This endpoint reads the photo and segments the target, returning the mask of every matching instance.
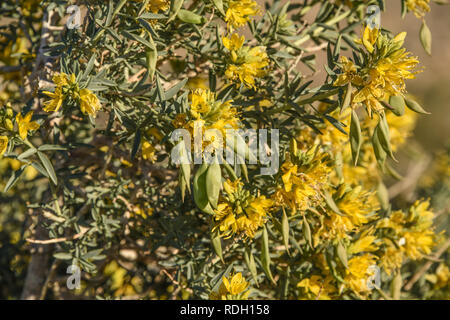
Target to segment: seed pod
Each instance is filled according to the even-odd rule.
[[[215,157],[214,162],[209,165],[206,175],[206,189],[208,200],[212,207],[216,209],[219,197],[219,195],[222,183],[222,180],[220,164],[217,161],[217,157]]]
[[[178,14],[184,2],[184,0],[173,0],[172,2],[171,0],[170,14],[169,18],[167,21],[167,23],[171,22]]]
[[[398,96],[391,96],[389,99],[389,103],[392,108],[392,112],[396,115],[398,116],[402,116],[404,114],[405,110],[405,102],[404,98],[400,95],[396,95]]]
[[[422,44],[423,47],[427,53],[427,54],[431,55],[432,39],[432,35],[430,30],[426,24],[424,19],[420,30],[420,40]]]
[[[382,146],[380,140],[378,136],[378,126],[377,126],[374,131],[372,138],[372,144],[375,156],[380,167],[383,168],[387,155]]]
[[[206,188],[206,174],[208,169],[208,165],[204,162],[197,171],[194,177],[194,189],[193,187],[194,200],[199,209],[206,213],[214,215],[215,213],[210,204],[208,198]]]
[[[155,49],[151,50],[150,48],[146,53],[146,59],[147,67],[151,81],[153,81],[154,75],[155,75],[157,60],[157,51],[155,46]]]
[[[420,104],[413,100],[409,99],[405,99],[406,106],[411,110],[418,113],[425,114],[430,114],[430,113],[424,110]]]
[[[382,147],[391,158],[395,161],[397,160],[393,157],[393,152],[390,143],[390,139],[389,128],[386,120],[386,116],[382,115],[378,124],[375,130],[378,130],[377,134]]]
[[[204,22],[204,18],[201,16],[195,13],[184,9],[180,9],[177,14],[178,18],[184,22],[194,24],[200,24]]]

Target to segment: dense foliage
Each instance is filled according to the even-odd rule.
[[[408,182],[397,173],[397,155],[411,135],[418,117],[431,116],[406,89],[406,80],[417,78],[422,68],[417,58],[403,47],[406,33],[393,34],[379,25],[377,10],[384,11],[391,4],[381,0],[335,1],[307,0],[258,3],[253,0],[68,0],[4,0],[0,5],[0,184],[4,190],[0,197],[0,298],[26,298],[263,299],[440,299],[449,297],[448,240],[447,236],[450,183],[449,151],[441,151],[424,177],[417,177],[407,196],[398,196]],[[225,136],[229,129],[267,129],[267,143],[257,142],[259,153],[254,159],[248,146],[241,153],[211,131]],[[402,0],[402,15],[413,14],[423,23],[417,39],[431,55],[431,33],[425,22],[431,0]],[[81,286],[73,290],[66,285],[68,265],[81,267]],[[199,155],[201,163],[173,163],[174,150]],[[263,174],[271,155],[280,161],[275,173]],[[221,149],[236,151],[234,162],[219,161]],[[173,139],[173,132],[188,132],[188,140]],[[204,138],[199,147],[194,143],[196,133]],[[205,162],[208,149],[214,155],[213,161]]]

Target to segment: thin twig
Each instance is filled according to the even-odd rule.
[[[90,228],[82,227],[80,226],[81,231],[77,234],[71,237],[64,237],[51,239],[45,240],[39,240],[27,238],[26,241],[30,243],[39,244],[50,244],[68,241],[75,240],[83,236],[89,229]]]
[[[428,261],[409,281],[404,287],[404,291],[409,291],[413,286],[422,276],[431,266],[433,263],[433,261]],[[450,239],[448,239],[441,248],[437,251],[433,257],[435,259],[439,259],[440,256],[449,248],[450,244]]]

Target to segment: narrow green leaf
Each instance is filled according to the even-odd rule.
[[[52,164],[46,155],[42,152],[41,151],[37,151],[38,156],[40,159],[43,166],[46,170],[52,182],[56,185],[57,185],[57,178]]]
[[[363,139],[362,135],[361,130],[359,119],[355,111],[353,109],[352,111],[350,129],[350,142],[352,155],[353,163],[356,166],[358,162],[359,155],[362,144]]]

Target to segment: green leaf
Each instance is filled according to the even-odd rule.
[[[426,24],[424,19],[422,22],[422,25],[420,31],[420,40],[422,44],[423,47],[427,53],[427,54],[431,55],[432,41],[432,35],[430,30]]]
[[[305,215],[303,215],[303,226],[302,230],[303,232],[304,238],[307,242],[311,249],[312,248],[313,248],[312,238],[310,225],[309,224],[306,219]]]
[[[71,260],[72,258],[72,254],[67,252],[57,252],[59,253],[54,253],[53,256],[55,259],[62,260]]]
[[[47,172],[49,177],[54,184],[57,185],[57,177],[52,164],[49,159],[43,152],[39,151],[37,153],[40,159],[43,166]]]
[[[359,155],[362,144],[363,139],[362,135],[361,130],[359,119],[355,111],[353,109],[352,111],[350,129],[350,142],[352,155],[353,163],[356,166],[358,162]]]
[[[344,216],[341,211],[340,211],[338,207],[333,199],[333,198],[325,189],[323,192],[324,199],[328,207],[334,212],[339,215]]]
[[[255,262],[253,254],[252,255],[251,250],[250,248],[246,248],[244,252],[244,258],[247,265],[257,286],[258,286],[257,273],[256,265]]]
[[[211,234],[211,241],[214,251],[218,257],[219,257],[223,264],[224,262],[222,248],[221,239],[220,234],[219,236],[218,232],[215,232]]]
[[[264,271],[266,275],[270,280],[271,282],[275,284],[270,268],[271,260],[269,252],[269,246],[268,235],[267,231],[266,226],[263,226],[263,229],[261,239],[261,263]]]
[[[91,72],[94,66],[96,58],[96,54],[94,53],[91,57],[81,78],[82,80],[87,79],[87,78]]]
[[[223,5],[223,0],[212,0],[215,6],[224,17],[225,15],[225,13]]]
[[[156,50],[156,49],[150,42],[139,36],[131,33],[127,31],[123,30],[122,32],[124,35],[125,36],[130,39],[139,42],[152,50]]]
[[[16,158],[21,161],[29,157],[37,152],[37,149],[35,148],[29,148],[29,149],[22,153]]]
[[[283,207],[283,212],[282,221],[281,226],[282,224],[282,233],[283,243],[288,253],[289,253],[289,232],[290,230],[289,225],[289,221],[285,211]]]
[[[348,269],[348,264],[347,253],[345,248],[341,242],[342,241],[339,241],[336,248],[336,252],[339,259],[346,269],[347,267]]]
[[[17,170],[13,172],[4,189],[4,192],[6,192],[10,190],[18,181],[20,177],[24,171],[27,166],[28,165],[24,165]]]
[[[184,0],[171,0],[170,12],[170,16],[167,22],[168,23],[172,21],[178,14],[184,2]]]
[[[348,108],[350,106],[352,93],[352,86],[350,81],[347,85],[346,91],[343,103],[341,109],[340,113],[342,114],[342,112]]]
[[[186,78],[184,79],[173,86],[165,92],[165,96],[166,100],[168,100],[175,96],[184,86],[188,80],[188,78]]]
[[[47,144],[43,144],[45,145],[41,145],[38,149],[40,151],[61,151],[68,150],[68,148],[63,146],[57,145]]]

